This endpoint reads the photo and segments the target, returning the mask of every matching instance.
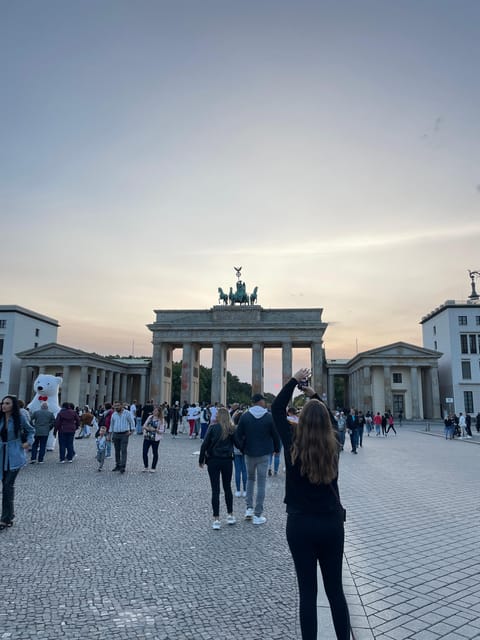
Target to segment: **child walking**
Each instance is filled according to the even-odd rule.
[[[96,439],[97,454],[96,458],[99,464],[98,469],[99,473],[102,470],[104,463],[106,453],[107,443],[106,434],[106,430],[105,426],[101,426],[98,431],[98,435]]]

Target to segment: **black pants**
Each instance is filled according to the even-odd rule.
[[[395,429],[394,425],[389,425],[386,431],[386,433],[387,435],[391,428],[393,430],[396,435],[397,433]]]
[[[342,566],[344,542],[344,527],[342,518],[339,514],[325,515],[315,515],[289,514],[287,520],[286,535],[295,566],[299,588],[300,608],[300,623],[303,640],[317,640],[317,561],[320,565],[325,591],[329,602],[336,634],[338,640],[350,640],[350,619],[342,583]]]
[[[211,500],[214,518],[218,518],[219,514],[220,480],[221,475],[226,505],[228,515],[233,512],[233,496],[231,486],[233,463],[232,459],[228,458],[211,458],[208,462],[208,471],[210,479],[212,491],[212,498]]]
[[[112,439],[114,446],[115,454],[115,458],[116,468],[121,470],[125,470],[127,459],[127,450],[129,439],[129,432],[124,433],[112,433]]]
[[[144,439],[143,444],[143,458],[144,468],[148,468],[148,452],[150,447],[152,448],[153,456],[151,468],[154,470],[156,468],[158,460],[158,455],[159,441],[155,441]]]
[[[178,427],[178,419],[173,419],[171,431],[171,435],[177,435]]]
[[[3,471],[2,492],[2,510],[1,521],[5,523],[9,523],[13,521],[14,517],[14,485],[19,469],[15,470],[11,470]]]

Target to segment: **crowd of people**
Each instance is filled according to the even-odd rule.
[[[445,431],[445,438],[448,440],[452,440],[456,437],[463,439],[472,439],[473,437],[471,428],[473,423],[473,419],[470,413],[465,414],[460,411],[458,416],[456,413],[446,415],[444,419]],[[477,433],[480,433],[480,411],[475,418],[475,424]]]
[[[294,388],[308,376],[308,370],[302,369],[286,384],[275,399],[269,412],[263,394],[255,394],[248,407],[236,403],[226,407],[216,403],[181,403],[155,405],[152,400],[144,404],[115,402],[93,410],[87,406],[81,409],[65,401],[56,417],[44,402],[40,409],[30,414],[14,396],[8,395],[2,401],[0,411],[0,461],[2,473],[2,508],[0,530],[11,527],[14,519],[14,484],[19,471],[26,463],[29,450],[31,464],[43,464],[50,437],[58,438],[59,463],[72,463],[76,457],[74,439],[95,437],[97,469],[102,472],[106,458],[111,458],[113,445],[115,460],[114,472],[125,474],[129,439],[136,433],[143,438],[142,459],[144,472],[155,473],[158,463],[160,442],[168,430],[173,439],[184,433],[191,439],[200,438],[199,467],[207,467],[211,487],[212,529],[221,529],[220,496],[222,484],[226,510],[226,524],[233,525],[237,522],[233,507],[233,496],[245,498],[245,520],[258,527],[267,521],[264,511],[267,476],[278,475],[282,449],[284,454],[285,496],[287,515],[286,537],[296,569],[300,599],[300,622],[303,639],[317,638],[316,606],[317,568],[319,563],[337,637],[346,640],[350,632],[349,614],[342,587],[342,564],[345,512],[341,502],[337,483],[339,456],[349,435],[352,453],[356,454],[363,445],[363,436],[387,437],[391,430],[396,435],[394,418],[391,412],[367,412],[351,409],[332,413],[311,387],[302,385],[301,389],[307,401],[301,409],[291,403]],[[471,438],[473,421],[480,434],[480,413],[475,417],[461,414],[445,416],[445,438]],[[232,477],[235,481],[235,495],[232,490]]]

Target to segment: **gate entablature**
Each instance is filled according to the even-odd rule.
[[[226,353],[229,348],[252,348],[252,393],[263,392],[263,352],[265,347],[282,349],[282,378],[285,382],[292,374],[292,348],[310,348],[312,355],[313,384],[319,392],[324,385],[324,368],[323,335],[328,325],[321,319],[323,308],[299,309],[264,309],[259,305],[217,305],[208,310],[155,310],[156,318],[154,323],[147,325],[152,333],[153,351],[151,381],[152,397],[155,401],[171,400],[171,360],[173,348],[183,348],[182,369],[182,398],[190,402],[198,402],[198,387],[199,353],[201,348],[212,348],[212,401],[226,402]]]

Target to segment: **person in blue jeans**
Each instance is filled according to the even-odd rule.
[[[266,517],[262,515],[264,506],[266,480],[270,453],[280,453],[280,440],[273,422],[272,416],[267,410],[265,404],[265,397],[261,394],[255,394],[252,398],[252,407],[241,416],[235,434],[235,445],[246,455],[247,479],[247,488],[245,520],[252,520],[254,525],[263,525],[266,521]],[[257,487],[254,507],[254,501],[255,483]]]
[[[8,395],[2,399],[0,407],[0,478],[2,482],[2,507],[0,525],[0,529],[10,528],[13,524],[14,516],[14,484],[19,471],[26,463],[26,452],[33,443],[35,430],[20,412],[20,408],[16,396]]]
[[[74,435],[80,424],[79,415],[75,412],[73,403],[64,402],[60,411],[57,415],[55,421],[54,434],[58,435],[59,453],[60,463],[65,463],[66,459],[71,463],[75,457],[74,442]]]

